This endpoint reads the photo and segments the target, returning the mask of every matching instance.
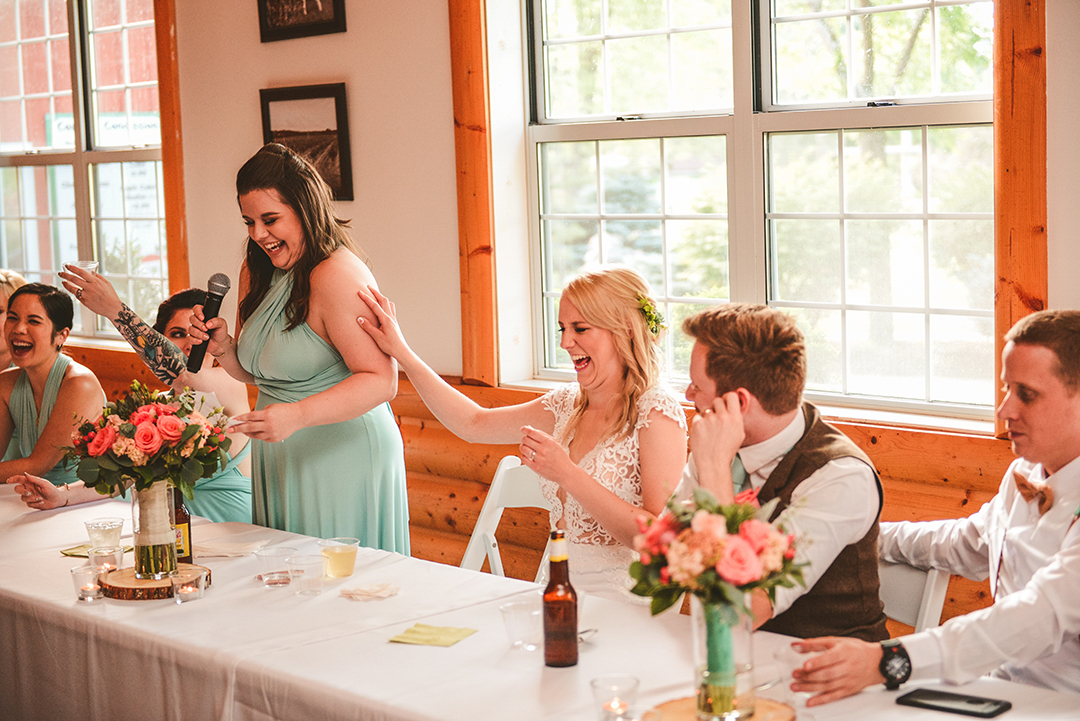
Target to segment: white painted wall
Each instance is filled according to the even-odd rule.
[[[1075,41],[1080,28],[1080,4],[1074,0],[1053,0],[1046,4],[1047,18],[1047,88],[1048,256],[1049,305],[1053,308],[1080,308],[1080,283],[1076,280],[1080,268],[1080,139],[1080,56],[1080,48]]]
[[[403,326],[414,348],[440,373],[457,374],[461,371],[461,330],[452,108],[446,0],[347,1],[348,33],[261,44],[254,1],[184,0],[176,4],[191,280],[201,286],[212,272],[226,272],[236,278],[244,235],[235,203],[233,185],[236,170],[261,144],[259,88],[344,81],[347,85],[356,201],[339,203],[340,214],[353,219],[354,235],[370,255],[382,289],[396,301]],[[1080,83],[1080,47],[1072,41],[1080,27],[1080,2],[1056,0],[1047,6],[1049,270],[1050,306],[1080,308],[1080,284],[1074,279],[1080,264]],[[521,138],[501,131],[495,139],[498,207],[522,203],[513,178],[522,169]],[[525,227],[507,221],[517,213],[497,215],[497,230],[520,257]],[[491,18],[495,57],[513,47],[513,29],[505,24],[507,17]],[[527,302],[524,285],[500,276],[500,303],[516,306]],[[503,58],[492,70],[493,83],[518,83],[521,71]],[[503,346],[530,342],[525,338],[502,338]],[[517,0],[494,0],[493,12],[507,4]],[[230,319],[235,313],[235,296],[227,309]]]
[[[352,219],[353,235],[369,255],[382,290],[396,302],[401,322],[413,348],[440,373],[461,374],[460,290],[448,14],[446,0],[345,0],[348,32],[260,44],[255,0],[183,0],[176,5],[187,218],[192,284],[203,286],[211,273],[225,272],[236,281],[246,234],[235,202],[235,171],[263,144],[258,89],[345,81],[347,89],[355,201],[338,203],[339,216]],[[235,294],[231,294],[225,317],[235,318]]]

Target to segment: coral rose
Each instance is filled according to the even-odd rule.
[[[735,504],[748,504],[752,505],[756,508],[760,508],[760,504],[757,498],[760,490],[760,488],[747,488],[747,489],[735,495],[734,500],[733,498]]]
[[[101,456],[107,452],[113,444],[117,435],[115,428],[109,424],[97,431],[93,439],[88,442],[88,452],[90,456],[95,457]]]
[[[772,531],[771,525],[756,519],[751,519],[744,522],[739,529],[739,536],[748,542],[756,554],[761,554],[769,542]]]
[[[723,539],[728,535],[727,530],[727,519],[722,515],[711,513],[705,510],[698,510],[691,519],[691,529],[696,533],[709,535],[717,539]]]
[[[174,415],[177,409],[173,406],[168,404],[158,402],[152,405],[157,412],[158,416]]]
[[[187,425],[184,420],[174,415],[163,415],[158,418],[156,422],[157,429],[164,440],[170,444],[174,444],[179,441]]]
[[[134,436],[135,447],[141,452],[149,456],[151,456],[158,451],[162,443],[162,438],[157,428],[153,422],[147,422],[137,425]]]
[[[716,566],[716,571],[723,579],[736,586],[740,586],[760,580],[762,576],[763,566],[749,543],[739,536],[730,536],[727,540],[721,557]]]

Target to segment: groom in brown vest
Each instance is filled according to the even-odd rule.
[[[803,568],[807,587],[776,588],[775,604],[760,590],[751,598],[756,628],[799,637],[849,636],[873,642],[888,638],[879,591],[877,541],[882,488],[871,461],[850,439],[823,421],[816,407],[801,400],[806,377],[806,350],[803,336],[792,317],[768,306],[734,303],[706,309],[684,320],[683,331],[694,339],[686,398],[697,408],[690,435],[691,454],[675,496],[687,499],[698,486],[711,490],[721,503],[730,503],[736,493],[756,490],[762,504],[779,497],[776,516],[786,509],[786,526],[800,541],[797,560],[809,564]]]

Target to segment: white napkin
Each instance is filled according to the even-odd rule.
[[[264,547],[269,541],[261,541],[244,543],[217,541],[211,541],[195,542],[194,547],[194,557],[237,557],[249,555]]]
[[[350,599],[359,601],[377,599],[383,599],[398,594],[400,590],[399,587],[390,583],[382,583],[365,586],[340,590],[340,595]]]

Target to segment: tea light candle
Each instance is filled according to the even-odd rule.
[[[604,718],[612,720],[622,718],[629,708],[629,704],[616,697],[607,703],[603,704],[602,709]]]
[[[98,582],[98,569],[90,566],[82,566],[71,569],[72,578],[77,597],[81,601],[93,601],[101,597],[101,588]]]

